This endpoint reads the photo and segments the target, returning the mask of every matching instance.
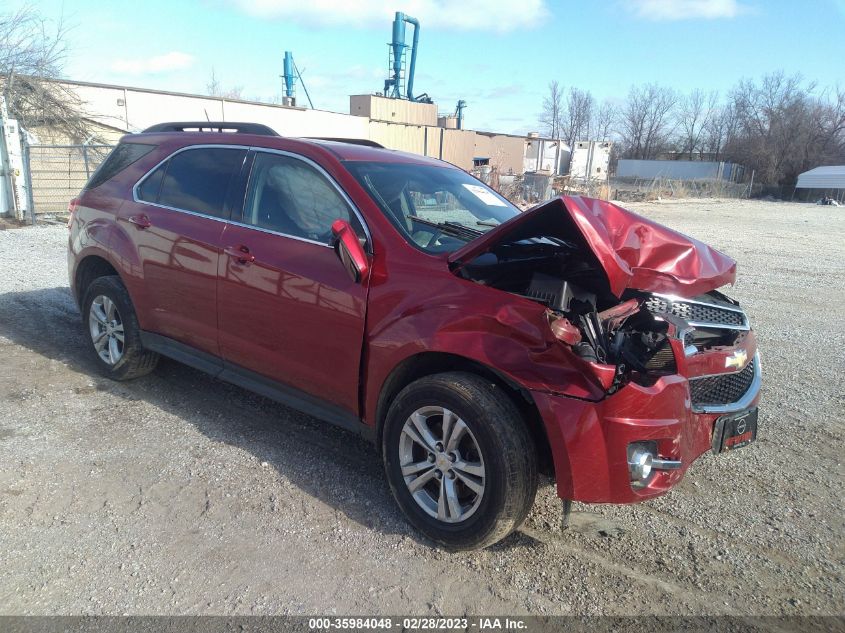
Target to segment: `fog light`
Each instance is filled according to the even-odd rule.
[[[637,445],[631,444],[628,449],[628,463],[631,481],[635,483],[643,483],[648,479],[652,471],[653,453],[647,448],[641,445]]]

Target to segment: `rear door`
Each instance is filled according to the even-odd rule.
[[[331,224],[337,217],[350,221],[363,238],[364,227],[347,196],[316,163],[294,154],[258,150],[254,158],[242,214],[226,225],[222,240],[226,255],[221,257],[218,287],[218,309],[221,352],[225,360],[357,414],[360,359],[364,333],[367,286],[352,281],[331,246]]]
[[[247,154],[247,148],[228,146],[192,146],[176,152],[154,169],[135,186],[133,198],[121,208],[120,219],[136,248],[143,281],[143,291],[139,301],[143,307],[142,327],[211,354],[219,355],[216,312],[217,270],[225,221],[228,217],[227,197],[234,186]]]

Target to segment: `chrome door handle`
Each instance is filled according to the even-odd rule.
[[[141,215],[130,216],[128,219],[129,222],[137,226],[138,228],[143,229],[149,228],[152,224],[148,217],[146,215],[140,214]]]
[[[255,256],[250,252],[249,248],[243,245],[235,246],[232,246],[224,248],[224,253],[229,256],[237,260],[241,264],[248,264],[255,261]]]

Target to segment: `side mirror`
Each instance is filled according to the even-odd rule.
[[[346,220],[337,219],[332,225],[332,232],[334,237],[333,244],[335,251],[344,267],[354,282],[363,283],[367,280],[369,272],[369,265],[367,256],[354,230]]]

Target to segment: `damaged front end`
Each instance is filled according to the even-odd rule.
[[[570,348],[572,353],[585,363],[608,396],[630,381],[647,387],[663,376],[679,373],[677,358],[699,351],[735,346],[748,325],[738,305],[714,289],[735,280],[735,261],[708,246],[604,201],[570,197],[555,199],[502,224],[456,252],[451,259],[452,269],[463,278],[545,304],[550,328],[555,337]],[[722,328],[724,320],[738,323],[736,328]],[[696,293],[687,300],[680,296]]]
[[[581,264],[583,253],[564,246],[551,248],[543,244],[521,244],[502,248],[491,258],[481,258],[458,273],[466,279],[534,300],[546,306],[545,315],[552,334],[587,366],[606,394],[611,396],[630,380],[645,386],[653,384],[659,377],[679,373],[676,356],[717,348],[734,346],[744,332],[741,328],[724,330],[719,323],[693,325],[683,317],[692,313],[688,306],[711,305],[713,311],[733,315],[736,304],[714,291],[690,301],[634,290],[626,291],[620,299],[601,289],[602,283],[597,271]]]
[[[753,331],[744,312],[737,303],[716,289],[735,281],[736,262],[710,247],[607,202],[569,197],[550,201],[496,227],[451,255],[452,272],[467,280],[529,299],[546,307],[539,315],[548,340],[561,343],[554,347],[599,388],[598,398],[584,397],[564,383],[531,390],[551,445],[560,498],[590,502],[633,502],[662,494],[678,482],[691,462],[708,449],[719,452],[748,444],[756,435],[756,412],[761,380],[760,363]]]
[[[570,345],[574,354],[587,361],[609,396],[630,380],[644,386],[652,385],[659,377],[680,373],[694,381],[696,376],[721,367],[708,368],[700,359],[709,358],[712,353],[724,354],[737,348],[751,346],[749,322],[739,305],[716,290],[690,299],[673,296],[635,291],[627,291],[620,302],[600,310],[595,294],[575,289],[570,286],[567,290],[569,301],[548,304],[551,330],[558,339]],[[536,293],[536,278],[529,286],[528,296],[538,297],[546,293]],[[697,400],[693,381],[693,402]],[[679,368],[678,358],[684,359]]]

